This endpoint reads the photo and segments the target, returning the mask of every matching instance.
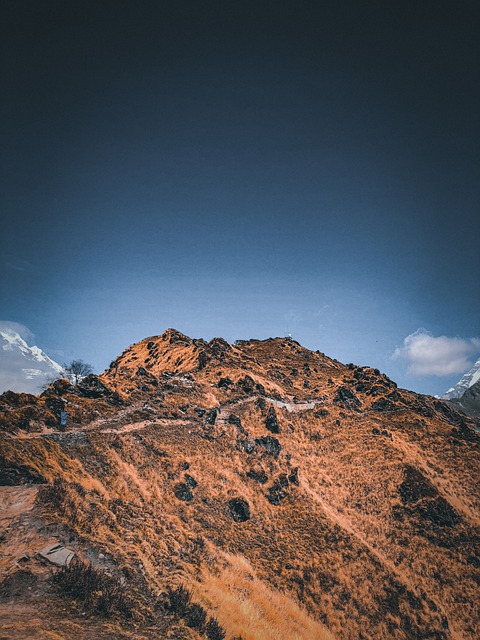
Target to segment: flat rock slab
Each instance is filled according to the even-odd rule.
[[[65,547],[59,543],[56,543],[45,546],[39,553],[39,556],[44,559],[53,564],[59,567],[68,566],[71,561],[75,555],[73,551]]]

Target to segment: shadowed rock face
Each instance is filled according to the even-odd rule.
[[[480,380],[469,388],[468,388],[461,398],[455,398],[443,404],[451,405],[454,409],[474,418],[480,418]]]
[[[208,342],[170,330],[127,348],[103,375],[88,377],[77,387],[59,380],[40,396],[4,394],[0,397],[0,514],[1,568],[9,577],[19,570],[19,549],[28,544],[37,551],[57,543],[76,552],[74,567],[49,587],[50,569],[31,552],[20,563],[25,573],[4,583],[4,593],[16,592],[16,606],[29,607],[23,616],[55,634],[60,620],[77,625],[80,640],[108,640],[112,632],[93,611],[108,611],[118,637],[201,639],[212,615],[229,638],[242,637],[263,638],[408,640],[474,638],[478,627],[479,505],[478,471],[480,459],[479,423],[433,398],[402,390],[376,369],[340,364],[289,339],[247,340],[231,345],[219,338]],[[67,406],[68,426],[60,431],[58,413]],[[77,618],[71,596],[88,615]],[[90,593],[82,592],[85,577],[92,581]],[[40,626],[30,632],[32,637],[46,635]],[[7,611],[6,624],[17,624]],[[130,628],[126,613],[135,617]]]

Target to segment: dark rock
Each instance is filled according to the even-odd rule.
[[[241,419],[236,415],[231,413],[228,420],[229,424],[230,424],[234,425],[240,433],[244,433],[245,431],[241,423]]]
[[[386,412],[395,411],[396,407],[394,403],[388,398],[382,397],[372,403],[371,408],[372,410],[380,412]]]
[[[208,413],[206,419],[206,423],[210,425],[215,425],[216,420],[217,416],[217,410],[215,409],[211,409]]]
[[[244,522],[250,519],[250,509],[249,505],[247,501],[241,498],[235,498],[228,501],[228,506],[230,515],[232,519],[236,522]]]
[[[265,423],[266,428],[271,432],[276,434],[280,433],[280,430],[277,418],[276,412],[273,406],[271,406],[268,411],[266,418]]]
[[[268,480],[268,476],[264,470],[258,470],[250,469],[246,474],[248,477],[261,484],[265,484]]]
[[[281,445],[277,439],[271,436],[266,436],[255,439],[255,443],[259,446],[263,448],[267,453],[276,457],[280,454],[282,448]]]
[[[298,469],[298,467],[294,467],[290,472],[288,476],[288,479],[289,483],[299,486]]]
[[[233,386],[233,381],[229,378],[228,377],[224,378],[222,376],[219,381],[217,387],[218,385],[218,388],[228,389],[232,384]]]
[[[380,430],[377,428],[373,428],[372,430],[372,434],[375,435],[380,435]]]
[[[223,359],[228,351],[231,351],[232,349],[231,345],[227,341],[222,338],[214,338],[209,342],[209,346],[217,358]]]
[[[198,417],[203,417],[205,415],[206,411],[205,409],[196,409],[195,412],[197,413]]]
[[[280,485],[280,486],[285,487],[283,488],[288,487],[289,483],[287,475],[284,473],[283,473],[278,477],[278,481]]]
[[[180,500],[185,501],[191,501],[193,498],[193,494],[189,487],[186,483],[178,483],[174,489],[174,493],[176,497]]]
[[[265,389],[263,385],[259,383],[256,383],[255,386],[256,389],[258,394],[261,395],[265,395]]]
[[[256,401],[256,405],[261,411],[265,410],[266,406],[266,401],[263,399],[265,398],[258,398]]]
[[[237,445],[239,449],[244,451],[248,454],[250,454],[254,452],[255,448],[255,444],[252,440],[248,439],[242,439],[244,440],[239,440],[237,441]]]
[[[68,394],[78,395],[76,387],[70,383],[67,379],[61,378],[63,379],[55,380],[41,395],[42,397],[54,395],[61,396]],[[0,400],[3,400],[6,395],[13,392],[6,392],[1,397],[0,395]],[[17,395],[28,396],[28,394],[12,394]],[[30,396],[30,397],[35,399],[35,396]]]
[[[369,375],[361,368],[357,368],[354,372],[353,377],[358,380],[360,380],[369,379]]]
[[[198,360],[198,369],[200,370],[204,369],[210,360],[211,359],[210,355],[205,351],[207,350],[202,350],[198,355],[197,362]]]
[[[272,504],[276,506],[280,506],[281,502],[288,494],[278,478],[271,487],[270,487],[266,496],[267,500]]]
[[[314,413],[315,417],[320,418],[327,417],[329,414],[328,410],[324,409],[320,409]]]
[[[188,345],[192,344],[192,340],[180,332],[174,329],[167,329],[162,336],[163,341],[169,341],[170,344],[179,344]]]
[[[238,388],[246,394],[249,395],[253,393],[255,388],[255,383],[254,381],[249,375],[245,375],[242,379],[238,380],[237,384]]]
[[[184,479],[185,477],[185,484],[189,487],[193,489],[194,487],[195,489],[198,484],[197,481],[190,475],[189,474],[185,474]]]
[[[342,386],[337,389],[333,402],[338,405],[342,407],[347,409],[358,410],[361,405],[360,401],[352,390],[344,386]]]
[[[96,375],[90,374],[82,379],[78,384],[76,388],[78,394],[82,396],[82,397],[95,399],[100,398],[105,398],[111,404],[117,405],[122,404],[122,400],[118,394],[108,389]],[[147,376],[154,379],[154,377],[146,372]]]

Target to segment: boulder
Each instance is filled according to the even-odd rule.
[[[264,449],[267,454],[277,457],[280,453],[282,448],[280,442],[275,438],[271,436],[265,436],[255,439],[256,444]]]
[[[280,433],[280,430],[275,409],[272,405],[268,411],[266,418],[265,423],[266,428],[271,432],[276,434]]]
[[[231,518],[236,522],[244,522],[250,519],[250,509],[249,505],[247,501],[241,498],[236,498],[229,500],[228,505],[229,513]]]
[[[344,408],[354,410],[358,410],[361,405],[360,401],[352,390],[344,386],[340,386],[337,390],[333,400],[334,403]]]

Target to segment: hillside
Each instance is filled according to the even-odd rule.
[[[6,393],[0,396],[0,527],[0,638],[9,638],[148,639],[158,638],[228,640],[410,639],[469,640],[479,635],[479,424],[435,398],[402,390],[376,369],[342,364],[286,338],[239,341],[234,346],[218,338],[207,343],[170,330],[127,348],[100,377],[88,376],[76,387],[59,380],[40,396]],[[76,554],[68,569],[55,569],[40,552],[56,542]],[[59,410],[68,412],[67,429],[59,430]]]

